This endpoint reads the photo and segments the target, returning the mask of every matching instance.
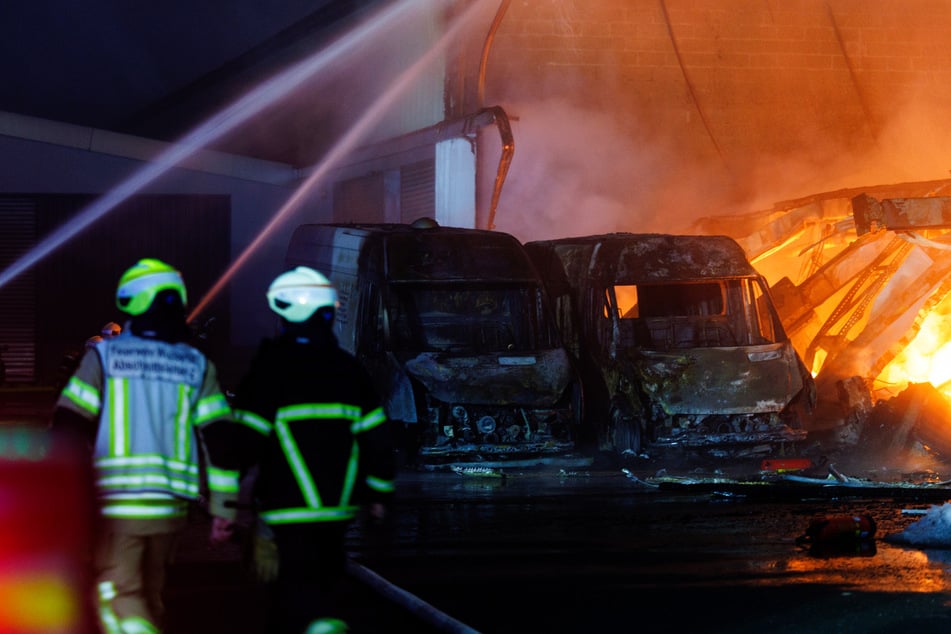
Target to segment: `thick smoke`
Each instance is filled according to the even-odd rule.
[[[951,167],[951,124],[942,114],[944,105],[917,97],[891,114],[876,138],[866,135],[850,146],[822,136],[819,129],[809,140],[782,155],[763,153],[758,160],[728,165],[712,156],[703,161],[684,152],[652,130],[634,129],[620,121],[620,113],[603,110],[592,111],[566,101],[522,102],[505,106],[513,120],[515,154],[504,186],[496,219],[497,228],[527,240],[616,231],[692,233],[691,225],[699,218],[769,209],[779,202],[837,189],[947,178]]]
[[[497,228],[515,235],[524,241],[619,231],[672,233],[689,232],[689,225],[698,217],[710,215],[729,203],[733,197],[732,186],[720,162],[693,163],[673,146],[646,129],[632,129],[619,121],[620,113],[601,110],[591,111],[565,101],[547,100],[543,103],[520,103],[505,106],[513,120],[515,152],[503,190],[497,215]]]
[[[922,57],[922,51],[943,50],[945,12],[933,15],[911,6],[906,10],[884,3],[866,30],[844,29],[852,15],[844,7],[832,14],[820,6],[779,13],[757,5],[758,19],[732,20],[727,9],[701,6],[671,8],[669,33],[663,26],[665,17],[652,3],[590,3],[552,2],[544,6],[513,3],[500,31],[490,71],[491,92],[514,119],[515,153],[497,212],[497,226],[526,240],[609,231],[690,232],[692,223],[699,218],[769,209],[779,202],[838,189],[947,178],[951,169],[951,124],[946,116],[951,97],[940,61]],[[609,11],[624,6],[627,23],[617,23],[614,34],[628,38],[620,49],[596,48],[585,38]],[[810,25],[831,66],[810,66],[797,57],[796,20]],[[879,48],[872,25],[876,20],[888,25],[900,47]],[[672,60],[675,43],[713,51],[711,56],[684,56],[682,69]],[[542,33],[564,43],[548,52],[527,34]],[[657,66],[647,71],[629,50],[654,52]],[[789,60],[790,68],[769,72],[776,55]],[[881,72],[884,59],[903,72]]]

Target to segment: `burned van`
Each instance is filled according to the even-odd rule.
[[[414,440],[413,456],[421,466],[478,462],[482,465],[571,460],[576,447],[575,437],[581,418],[581,381],[558,334],[541,280],[519,241],[509,234],[494,231],[443,227],[428,219],[412,224],[306,224],[295,228],[285,259],[288,266],[307,265],[329,276],[341,297],[334,328],[342,346],[359,358],[370,371],[385,402],[385,411],[398,430]]]
[[[637,454],[655,448],[675,447],[717,456],[752,456],[790,449],[807,435],[807,422],[815,396],[812,378],[786,335],[772,303],[766,281],[748,261],[741,247],[730,237],[615,233],[530,242],[525,245],[547,285],[561,333],[584,378],[587,418],[597,430],[597,445],[602,451]]]

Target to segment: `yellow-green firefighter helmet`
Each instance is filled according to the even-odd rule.
[[[119,282],[116,297],[117,306],[121,310],[133,316],[140,315],[148,310],[157,294],[165,290],[172,290],[179,294],[183,307],[187,304],[186,289],[181,274],[175,269],[161,260],[151,258],[142,259],[123,274]]]

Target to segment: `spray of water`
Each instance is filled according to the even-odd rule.
[[[362,44],[381,36],[417,10],[424,10],[430,3],[426,0],[404,0],[393,4],[349,31],[330,45],[264,82],[234,103],[199,126],[106,194],[82,210],[72,219],[50,235],[0,274],[0,288],[36,264],[65,242],[79,233],[130,197],[180,163],[249,120],[267,107],[279,101],[307,80],[322,70],[331,67]]]
[[[490,0],[481,0],[472,4],[462,13],[455,18],[437,42],[411,66],[394,80],[366,112],[361,115],[356,122],[315,167],[302,184],[275,214],[263,229],[235,260],[195,307],[188,318],[191,322],[212,301],[256,250],[291,214],[326,175],[333,168],[376,126],[392,105],[412,84],[415,79],[455,40],[463,26],[470,22]]]

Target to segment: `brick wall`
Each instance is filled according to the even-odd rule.
[[[652,204],[664,201],[683,206],[748,206],[869,180],[887,182],[945,177],[951,165],[951,126],[947,122],[951,101],[951,2],[918,0],[512,0],[493,42],[486,73],[486,103],[504,105],[521,129],[522,147],[544,162],[546,149],[566,159],[573,146],[582,158],[598,151],[584,140],[597,143],[602,153],[616,150],[631,158],[631,181],[646,173],[641,186],[612,191],[603,183],[579,183],[576,192]],[[518,164],[514,163],[509,185],[517,192]],[[593,121],[613,127],[611,133],[592,130]],[[703,193],[684,191],[685,180],[697,185]],[[578,142],[552,140],[578,133]],[[603,228],[629,228],[623,220]],[[544,180],[530,181],[536,193]],[[681,217],[702,215],[698,209]],[[525,201],[525,193],[510,201]]]

